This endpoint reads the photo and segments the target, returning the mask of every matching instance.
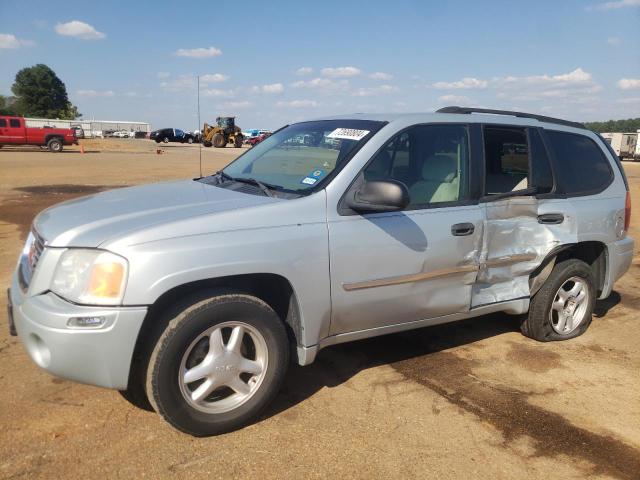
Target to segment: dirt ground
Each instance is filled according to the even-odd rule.
[[[640,295],[636,288],[640,279],[640,259],[636,253],[634,264],[607,301],[598,302],[595,320],[586,335],[568,342],[541,344],[522,337],[513,317],[496,315],[333,347],[321,352],[315,365],[291,368],[283,392],[257,423],[235,433],[199,440],[174,431],[155,414],[131,407],[117,392],[65,381],[42,372],[29,358],[17,338],[8,336],[6,316],[0,314],[0,479],[30,478],[257,478],[489,478],[493,479],[584,478],[640,479]],[[85,142],[85,155],[76,147],[57,155],[28,148],[0,150],[0,283],[7,285],[33,216],[50,204],[107,188],[198,176],[198,147],[173,144],[158,146],[148,140],[109,140]],[[626,164],[635,207],[631,234],[640,240],[640,164]],[[203,171],[214,172],[238,155],[238,149],[202,149]],[[7,298],[0,296],[0,307],[4,313]]]

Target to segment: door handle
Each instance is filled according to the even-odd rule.
[[[555,225],[563,223],[564,219],[564,215],[561,213],[549,213],[545,214],[538,215],[538,223],[542,224]]]
[[[465,236],[473,234],[475,228],[473,223],[460,223],[452,225],[451,230],[451,234],[454,236]]]

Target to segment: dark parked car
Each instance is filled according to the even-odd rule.
[[[192,144],[195,140],[194,136],[191,133],[185,132],[179,129],[167,128],[162,129],[151,132],[150,137],[151,140],[155,140],[157,144],[161,142],[165,143],[174,142],[187,143]]]

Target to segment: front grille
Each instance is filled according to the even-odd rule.
[[[26,289],[29,285],[38,263],[46,244],[46,242],[33,228],[29,237],[30,241],[26,244],[20,260],[19,276],[20,284],[23,289]]]

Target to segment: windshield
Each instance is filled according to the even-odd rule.
[[[301,123],[285,127],[264,140],[225,168],[223,172],[230,177],[242,179],[254,179],[279,189],[296,193],[303,193],[316,187],[335,170],[340,169],[353,153],[378,131],[384,122],[353,120],[327,120]]]

